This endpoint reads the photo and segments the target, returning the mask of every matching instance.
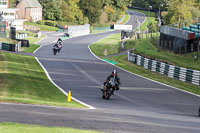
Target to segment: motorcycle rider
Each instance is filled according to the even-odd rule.
[[[60,38],[58,38],[57,43],[60,43],[58,42],[62,43],[62,39]]]
[[[200,118],[200,105],[199,107],[198,114]]]
[[[120,79],[117,74],[117,71],[115,70],[113,70],[111,74],[111,75],[108,76],[106,82],[104,82],[104,86],[109,83],[109,82],[111,78],[115,78],[116,83],[115,86],[114,90],[118,91],[119,90],[119,86],[121,83],[120,84]]]
[[[53,47],[54,48],[58,49],[59,48],[58,43],[55,43]]]

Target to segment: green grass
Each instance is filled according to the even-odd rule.
[[[96,45],[91,45],[90,47],[91,49],[94,53],[95,54],[98,56],[104,56],[105,51],[107,51],[107,55],[118,53],[119,46],[119,42],[121,39],[120,40],[121,34],[117,33],[119,34],[115,34],[111,36],[107,37],[102,40],[99,41],[94,44]]]
[[[92,30],[92,34],[103,33],[103,32],[112,31],[110,30]]]
[[[115,62],[119,64],[116,65],[136,74],[146,77],[153,80],[158,81],[162,83],[176,87],[187,91],[200,95],[200,86],[198,86],[167,77],[163,75],[153,72],[135,64],[128,62],[128,58],[127,55],[123,55],[125,56],[104,57],[100,57],[103,59],[107,59]],[[175,62],[179,62],[181,64],[183,64],[183,63],[188,66],[189,68],[194,67],[200,69],[199,67],[200,65],[200,60],[198,63],[193,61],[195,60],[191,58],[190,59],[189,54],[186,58],[184,55],[175,55],[171,53],[160,52],[158,53],[155,47],[152,45],[149,46],[149,50],[147,49],[146,40],[142,40],[140,43],[138,40],[134,41],[136,40],[132,41],[128,41],[125,45],[126,50],[127,49],[132,48],[136,48],[136,51],[141,54],[143,54],[149,57],[163,57],[159,60],[163,61],[165,58],[165,62],[171,60]],[[105,44],[103,43],[108,43],[108,44],[112,42],[119,43],[119,41],[118,37],[116,38],[113,36],[111,36],[97,42],[93,43],[90,47],[93,53],[94,53],[98,56],[102,55],[103,50],[102,49],[101,45]],[[102,48],[110,50],[108,49],[111,48],[111,49],[113,48],[108,46],[110,45],[106,45]],[[184,62],[184,60],[188,60],[185,63]],[[101,51],[100,53],[98,52]],[[189,59],[184,59],[187,58]],[[190,61],[193,60],[192,62]]]
[[[26,36],[32,37],[36,37],[37,35],[38,34],[28,31],[17,31],[17,33],[26,33],[28,35]]]
[[[7,38],[0,38],[0,42],[2,42],[12,44],[17,44],[18,42],[18,41]]]
[[[145,31],[147,30],[148,20],[150,24],[152,22],[152,23],[156,23],[157,24],[157,21],[155,20],[155,17],[147,17],[146,21],[140,26],[140,30]],[[139,28],[137,28],[139,30]],[[149,19],[149,20],[148,19]]]
[[[188,68],[196,70],[200,70],[200,60],[196,61],[194,58],[194,55],[196,55],[196,53],[192,53],[188,54],[185,56],[184,54],[180,55],[181,54],[175,54],[171,52],[163,52],[165,51],[158,52],[157,48],[155,47],[150,43],[149,44],[149,50],[147,44],[147,40],[145,39],[141,41],[137,40],[134,40],[130,41],[125,44],[125,47],[130,48],[134,48],[136,49],[136,53],[148,57],[165,62],[169,63],[170,64],[186,68]]]
[[[124,24],[128,21],[130,17],[129,14],[126,13],[124,18],[122,22],[119,24]]]
[[[94,30],[94,28],[90,28],[92,29],[92,34],[100,33],[104,32],[111,31],[111,29],[105,30]],[[126,13],[124,18],[122,22],[119,24],[124,24],[129,20],[130,16]],[[96,24],[94,27],[108,27],[111,26],[107,24],[101,25]]]
[[[48,127],[36,125],[25,124],[15,123],[11,123],[3,122],[5,123],[0,123],[0,129],[1,133],[14,133],[12,132],[17,133],[99,133],[101,132],[86,130],[82,130],[70,128],[62,127]]]
[[[130,9],[128,10],[136,11],[144,13],[147,17],[145,22],[140,26],[140,30],[145,31],[147,30],[148,20],[150,24],[152,21],[152,23],[156,23],[157,25],[157,21],[155,19],[155,12],[149,12],[148,14],[148,11],[141,10],[135,9]],[[139,28],[136,29],[139,30]]]
[[[149,12],[147,11],[136,9],[130,9],[129,7],[129,10],[135,11],[143,13],[144,13],[147,17],[149,13],[149,17],[155,17],[155,12],[151,12],[147,13]]]
[[[176,87],[190,92],[200,95],[200,86],[198,86],[184,82],[174,79],[166,77],[166,76],[159,74],[155,72],[153,72],[144,68],[132,63],[128,62],[127,57],[128,59],[127,55],[123,56],[118,56],[106,58],[113,61],[114,61],[118,63],[117,66],[118,66],[133,73],[146,77],[153,80],[158,81],[162,83],[164,83],[168,85]]]
[[[74,102],[76,101],[68,102],[66,101],[67,99],[65,95],[61,92],[50,82],[45,73],[34,57],[29,56],[12,54],[13,53],[0,52],[0,102],[11,102],[18,103],[39,104],[44,104],[60,106],[71,107],[76,107],[81,108],[84,106]],[[73,92],[72,90],[72,94],[73,96]]]
[[[46,36],[42,35],[40,38],[34,37],[29,37],[25,39],[29,40],[30,46],[31,47],[23,47],[23,50],[24,52],[33,53],[38,47],[39,49],[40,45],[34,44]]]
[[[37,24],[35,23],[25,22],[26,25],[32,25],[37,27],[40,28],[41,31],[57,31],[58,29],[58,28],[50,26]]]

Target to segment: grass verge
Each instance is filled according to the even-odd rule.
[[[116,34],[112,35],[103,39],[104,40],[101,40],[95,43],[95,45],[91,45],[90,47],[91,49],[94,53],[95,54],[98,56],[103,56],[107,54],[108,55],[118,53],[120,39],[121,35],[119,34]]]
[[[40,45],[34,44],[43,38],[45,38],[45,36],[43,35],[39,38],[33,37],[29,37],[25,39],[29,40],[30,46],[31,47],[23,47],[23,50],[24,52],[33,53],[36,49],[40,47]]]
[[[61,92],[50,82],[45,73],[34,57],[29,56],[12,54],[13,53],[0,52],[0,102],[11,102],[18,103],[39,104],[43,104],[59,106],[70,107],[74,107],[83,108],[84,106],[79,104],[74,101],[70,102],[66,102],[66,96]]]
[[[194,55],[196,55],[196,53],[191,53],[186,55],[182,54],[175,54],[171,52],[165,51],[158,52],[157,48],[153,46],[149,41],[148,45],[149,43],[149,50],[147,47],[147,40],[145,39],[141,41],[137,40],[133,40],[126,42],[125,47],[128,48],[134,48],[136,49],[136,53],[142,55],[146,56],[146,57],[154,59],[174,65],[186,68],[188,68],[196,70],[200,70],[200,60],[196,60],[194,59]]]
[[[138,66],[135,64],[128,62],[127,57],[128,59],[127,55],[123,55],[125,56],[104,57],[101,58],[106,59],[117,62],[118,64],[116,65],[126,70],[131,72],[148,78],[159,82],[164,83],[168,85],[176,87],[190,92],[200,95],[200,86],[198,86],[180,81],[175,79],[169,78],[163,75],[161,75],[155,72],[153,72],[142,67]],[[104,50],[105,49],[109,49],[110,47],[109,45],[105,45],[108,41],[117,43],[118,42],[119,44],[118,38],[114,38],[114,36],[109,36],[111,37],[108,37],[99,41],[100,42],[93,43],[90,47],[93,53],[94,53],[98,56],[103,54],[99,54],[99,51],[102,51],[102,47],[99,45],[103,45]],[[150,47],[151,50],[149,50],[147,51],[145,40],[144,40],[143,44],[136,44],[139,42],[132,43],[128,42],[133,46],[130,47],[129,45],[129,48],[134,47],[136,47],[137,50],[146,52],[147,53],[148,53],[150,57],[153,52],[154,54],[155,49],[151,44]],[[159,53],[162,55],[166,57],[169,59],[173,59],[174,57],[174,55],[168,56],[167,53]],[[177,60],[179,60],[180,62],[182,61],[178,58],[174,59]],[[127,47],[127,43],[125,46]],[[190,63],[189,65],[191,65]]]
[[[143,76],[156,81],[167,84],[168,85],[176,87],[193,93],[196,94],[200,95],[200,86],[198,86],[184,82],[174,79],[166,77],[166,76],[158,74],[158,73],[150,71],[142,67],[138,66],[135,64],[128,62],[127,57],[128,59],[127,55],[123,56],[120,56],[105,58],[114,61],[118,63],[117,66],[121,67],[122,68],[129,71],[130,72]]]
[[[147,16],[146,20],[140,27],[140,30],[145,31],[147,30],[148,20],[150,24],[152,21],[152,23],[156,23],[157,25],[157,21],[155,19],[155,12],[149,12],[148,14],[148,11],[141,10],[135,9],[128,9],[130,10],[139,12],[143,13]],[[139,28],[137,28],[138,29],[139,31]]]
[[[7,38],[0,38],[0,42],[2,42],[12,44],[17,44],[18,42],[18,41]]]
[[[104,32],[111,31],[111,29],[105,30],[94,30],[94,28],[92,28],[92,34],[100,33]],[[129,14],[125,13],[125,16],[123,20],[120,24],[124,24],[128,21],[130,17]],[[96,25],[96,27],[107,27],[111,25],[107,25],[107,24],[103,26],[101,25]]]
[[[128,21],[130,17],[129,14],[125,13],[125,16],[123,20],[120,24],[124,24]]]
[[[0,131],[3,133],[13,133],[13,130],[16,133],[101,133],[99,132],[87,130],[82,130],[70,128],[62,127],[48,127],[36,125],[25,124],[15,123],[7,123],[3,122],[5,123],[0,123]]]
[[[58,28],[50,26],[37,24],[35,23],[25,22],[26,25],[30,25],[35,26],[39,28],[40,28],[41,31],[57,31],[58,29]]]

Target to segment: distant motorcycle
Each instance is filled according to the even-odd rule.
[[[111,78],[109,82],[108,82],[104,85],[102,87],[102,98],[107,99],[105,100],[109,100],[110,97],[113,93],[114,92],[116,83],[115,78]]]

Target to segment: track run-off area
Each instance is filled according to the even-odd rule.
[[[93,130],[105,132],[120,133],[132,133],[136,132],[147,133],[151,132],[158,133],[200,133],[200,120],[197,113],[200,103],[200,97],[184,92],[130,73],[115,66],[101,60],[93,55],[89,48],[89,45],[99,40],[111,35],[120,32],[118,31],[111,31],[108,32],[83,36],[68,39],[63,41],[63,47],[60,53],[56,55],[53,55],[52,50],[53,43],[48,42],[50,45],[44,45],[34,54],[42,65],[46,70],[54,83],[67,93],[70,89],[73,97],[95,108],[96,109],[76,109],[57,107],[31,105],[17,104],[0,104],[0,122],[15,122],[49,126],[68,127]],[[115,92],[115,95],[112,95],[110,100],[105,100],[101,98],[101,87],[106,78],[114,69],[117,71],[122,83],[119,91]],[[145,15],[137,12],[132,11],[130,18],[127,24],[132,24],[134,29],[138,26],[133,19],[133,15],[140,17],[141,24],[145,19]],[[52,37],[47,40],[51,41]]]

